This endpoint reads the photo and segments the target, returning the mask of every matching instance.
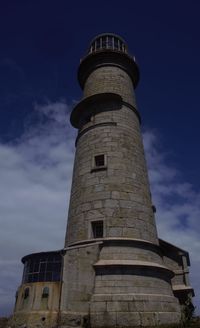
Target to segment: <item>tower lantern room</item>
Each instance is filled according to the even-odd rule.
[[[91,42],[88,53],[93,53],[99,51],[106,50],[119,51],[124,53],[128,53],[128,49],[127,45],[123,39],[119,36],[115,34],[109,33],[105,33],[107,34],[101,34],[96,36]]]
[[[136,108],[137,108],[134,91],[139,81],[139,69],[134,56],[131,56],[128,52],[128,47],[124,40],[115,34],[107,33],[105,34],[101,34],[94,38],[91,43],[86,56],[81,59],[78,71],[78,78],[80,85],[83,90],[83,99],[73,110],[71,114],[71,122],[73,126],[80,129],[83,122],[87,121],[91,115],[91,104],[97,103],[105,103],[105,98],[110,102],[115,99],[119,104],[119,96],[122,104],[123,100],[137,115],[140,121],[139,113]]]

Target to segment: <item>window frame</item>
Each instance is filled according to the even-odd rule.
[[[104,220],[101,220],[98,219],[90,221],[90,238],[95,239],[100,239],[104,238],[104,234],[105,234],[104,230],[105,226],[104,224]],[[95,229],[99,223],[103,224],[102,225],[102,234],[101,236],[97,236],[96,231],[95,233]],[[96,224],[96,227],[95,226]]]
[[[33,257],[29,259],[25,262],[24,267],[23,278],[22,283],[33,283],[47,281],[60,281],[61,277],[61,274],[62,260],[61,256],[44,256],[40,255],[42,256]],[[37,272],[36,270],[36,266],[38,270]]]
[[[45,299],[49,297],[50,291],[48,286],[44,286],[46,287],[43,287],[42,294],[42,299]]]
[[[30,295],[30,288],[29,287],[25,287],[23,297],[24,300],[28,299]]]
[[[95,154],[92,159],[92,167],[91,172],[101,171],[103,170],[107,170],[107,158],[106,154],[99,153],[101,154]],[[104,156],[104,164],[102,165],[97,165],[96,160],[98,156]]]

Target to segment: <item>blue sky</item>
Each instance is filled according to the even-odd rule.
[[[128,44],[130,53],[135,55],[140,68],[141,79],[136,91],[138,107],[142,117],[142,126],[154,202],[157,207],[157,222],[160,237],[189,250],[192,264],[191,271],[191,282],[196,289],[196,306],[200,304],[198,281],[198,270],[200,270],[200,246],[199,237],[200,197],[199,168],[200,164],[199,143],[199,121],[200,47],[199,38],[200,22],[199,18],[200,4],[199,0],[137,1],[90,1],[42,0],[8,0],[0,5],[0,38],[1,42],[0,63],[0,173],[1,177],[0,192],[1,235],[0,240],[1,253],[0,262],[0,303],[1,313],[11,313],[15,290],[20,281],[22,268],[19,263],[22,256],[30,252],[59,248],[63,247],[74,150],[75,131],[71,128],[68,120],[71,107],[81,96],[81,91],[77,81],[77,70],[80,58],[84,56],[90,41],[97,33],[114,32],[124,37]]]

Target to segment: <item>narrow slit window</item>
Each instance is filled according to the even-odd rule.
[[[49,288],[48,287],[44,287],[43,290],[42,294],[42,298],[48,298],[49,296]]]
[[[29,288],[25,288],[24,295],[24,299],[27,299],[29,296]]]
[[[105,159],[104,155],[98,155],[96,156],[95,157],[95,167],[100,167],[105,165]]]
[[[93,221],[92,224],[92,237],[95,238],[102,238],[103,236],[103,221]]]

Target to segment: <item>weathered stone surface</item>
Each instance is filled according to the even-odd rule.
[[[76,150],[73,176],[63,263],[62,280],[59,285],[59,289],[54,301],[50,300],[41,302],[41,298],[34,292],[34,288],[39,288],[39,284],[33,284],[29,303],[18,301],[16,308],[16,314],[13,318],[16,324],[13,328],[19,328],[23,323],[27,323],[29,328],[40,326],[51,328],[57,327],[62,328],[126,328],[155,326],[163,324],[180,322],[180,306],[174,292],[179,293],[180,286],[186,283],[189,287],[187,267],[188,260],[183,256],[180,262],[180,249],[175,252],[179,255],[174,258],[168,250],[170,248],[158,239],[153,209],[140,127],[140,120],[135,99],[134,87],[138,78],[138,70],[134,60],[120,49],[116,52],[110,49],[92,53],[80,64],[79,79],[83,88],[83,101],[73,110],[71,118],[73,125],[79,128],[76,144]],[[46,308],[45,321],[41,322],[41,318]],[[109,61],[110,54],[115,58],[113,63]],[[91,67],[84,66],[87,60],[91,63]],[[117,57],[120,63],[115,63]]]
[[[75,296],[73,291],[70,296],[66,294],[66,305],[69,310],[70,299],[81,299],[83,294],[79,294],[79,287],[82,283],[75,267],[80,268],[81,273],[87,272],[92,287],[89,301],[91,318],[91,327],[124,327],[155,325],[158,321],[156,312],[177,313],[176,322],[180,314],[180,309],[176,299],[174,298],[171,286],[172,273],[163,264],[163,259],[160,251],[151,199],[148,177],[140,129],[140,124],[137,114],[130,106],[136,107],[133,85],[129,73],[119,67],[99,65],[95,69],[91,69],[84,84],[84,98],[106,92],[113,92],[121,96],[124,102],[121,107],[114,105],[108,108],[97,102],[91,112],[91,119],[81,125],[77,142],[72,189],[72,195],[70,203],[66,242],[66,246],[74,245],[78,242],[85,241],[89,242],[93,238],[92,231],[92,222],[96,220],[102,220],[104,226],[99,250],[96,254],[96,263],[91,261],[86,269],[78,259],[79,265],[71,266],[71,283],[64,282],[70,291],[73,284],[78,288]],[[105,161],[103,170],[94,169],[95,156],[104,154]],[[132,240],[129,244],[121,241]],[[68,272],[67,266],[68,260],[64,272]],[[66,258],[71,256],[66,254]],[[79,310],[72,307],[75,311]]]

